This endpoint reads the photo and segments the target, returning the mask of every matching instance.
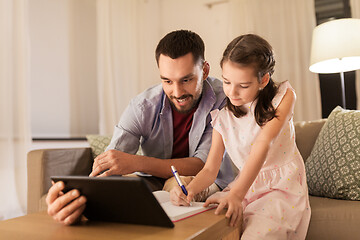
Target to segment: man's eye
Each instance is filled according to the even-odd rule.
[[[190,79],[183,79],[183,82],[186,83],[192,80]]]
[[[167,84],[171,84],[171,81],[167,80],[163,80],[163,83]]]

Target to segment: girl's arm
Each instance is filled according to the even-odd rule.
[[[225,148],[220,133],[213,129],[212,138],[212,142],[210,150],[204,167],[196,176],[190,183],[186,188],[188,193],[187,197],[183,193],[179,187],[174,187],[170,192],[170,196],[171,202],[175,205],[185,205],[185,206],[189,205],[194,196],[212,184],[215,180],[221,165],[223,155]]]
[[[205,165],[202,170],[198,173],[193,181],[191,181],[187,188],[187,190],[195,194],[200,192],[209,186],[214,182],[219,171],[223,156],[225,149],[224,143],[223,143],[221,134],[217,130],[213,129],[212,138],[212,142],[211,146]],[[190,197],[192,196],[187,195]]]
[[[282,128],[289,120],[292,116],[295,100],[295,96],[292,90],[288,89],[276,111],[277,116],[267,123],[256,138],[254,142],[248,159],[246,163],[243,168],[239,177],[236,181],[233,188],[230,191],[230,193],[235,194],[241,201],[245,196],[246,194],[259,172],[263,165],[266,158],[268,152],[273,141],[279,134]]]

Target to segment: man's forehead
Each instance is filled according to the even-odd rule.
[[[178,57],[177,58],[173,58],[168,55],[162,54],[160,54],[159,59],[159,64],[160,62],[161,61],[175,61],[173,62],[181,61],[185,61],[189,63],[190,64],[194,65],[195,61],[194,63],[194,57],[192,53],[190,52],[186,54]]]
[[[193,73],[191,73],[184,75],[180,75],[176,77],[172,76],[168,76],[160,74],[160,78],[164,80],[171,80],[184,79],[191,78],[195,76],[195,73],[191,72]]]

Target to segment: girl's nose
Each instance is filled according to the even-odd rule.
[[[237,96],[237,92],[238,93],[236,88],[235,87],[231,87],[230,91],[230,95],[233,96]]]

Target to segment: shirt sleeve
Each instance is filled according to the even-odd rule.
[[[207,116],[208,118],[206,127],[202,135],[199,146],[197,148],[193,157],[197,157],[199,158],[205,163],[210,149],[212,140],[213,124],[214,120],[213,116],[217,116],[218,112],[219,114],[219,109],[215,109],[210,112],[210,115]],[[210,120],[213,119],[212,121]]]
[[[109,145],[105,151],[113,149],[122,151],[131,154],[135,154],[138,150],[140,144],[141,132],[141,110],[140,113],[138,107],[135,107],[132,100],[121,116],[119,123],[115,127],[113,136]]]
[[[210,124],[207,124],[207,125],[201,136],[201,138],[197,147],[193,155],[191,155],[191,152],[189,157],[195,157],[199,158],[205,163],[211,146],[212,136],[212,128]]]

